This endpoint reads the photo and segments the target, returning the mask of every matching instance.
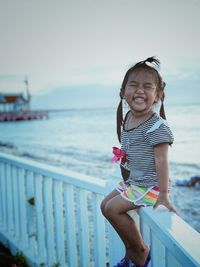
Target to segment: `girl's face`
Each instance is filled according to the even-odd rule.
[[[153,104],[158,102],[159,98],[158,92],[157,91],[155,78],[153,74],[145,70],[139,70],[131,73],[129,76],[126,86],[125,85],[124,97],[130,108],[133,112],[142,113],[147,113],[153,109]]]

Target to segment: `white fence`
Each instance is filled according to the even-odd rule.
[[[14,253],[20,251],[25,255],[32,266],[43,266],[52,267],[59,263],[61,267],[100,267],[113,266],[115,262],[123,256],[124,250],[123,246],[117,235],[106,222],[100,212],[100,203],[104,196],[110,189],[110,184],[104,180],[95,178],[43,164],[0,153],[0,241],[9,246]],[[199,251],[200,243],[200,235],[180,218],[174,214],[167,212],[162,212],[154,211],[150,208],[142,208],[139,212],[139,216],[131,211],[129,215],[140,218],[140,228],[144,238],[151,246],[151,252],[152,256],[151,267],[195,267],[200,266],[200,255]]]

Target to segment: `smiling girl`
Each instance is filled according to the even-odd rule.
[[[169,189],[168,150],[169,145],[173,143],[174,138],[166,119],[164,109],[164,91],[165,85],[157,69],[160,62],[155,57],[151,57],[143,61],[139,62],[129,69],[125,75],[120,92],[121,100],[117,112],[117,132],[119,141],[121,144],[121,149],[114,147],[113,152],[115,155],[114,159],[120,163],[123,180],[119,184],[103,201],[101,205],[101,209],[103,214],[109,221],[115,229],[124,243],[126,250],[126,255],[120,262],[115,265],[116,267],[131,266],[139,266],[143,267],[148,266],[150,259],[150,248],[143,240],[133,220],[126,212],[130,210],[149,205],[155,208],[161,204],[167,207],[171,211],[176,212],[168,197]],[[122,101],[124,100],[128,103],[129,109],[123,120],[122,107]],[[161,101],[160,114],[157,114],[154,109],[155,105]]]

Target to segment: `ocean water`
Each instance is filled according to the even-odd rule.
[[[0,150],[2,151],[60,167],[73,170],[82,173],[105,179],[115,178],[117,182],[120,178],[119,165],[111,163],[112,151],[112,146],[119,146],[116,134],[116,111],[112,108],[100,109],[72,109],[61,112],[51,112],[48,119],[31,121],[9,122],[0,122]],[[170,177],[172,181],[171,199],[179,213],[179,215],[200,233],[200,211],[199,207],[200,199],[200,189],[177,187],[175,183],[177,179],[188,179],[194,175],[200,175],[200,105],[187,105],[181,106],[169,105],[166,109],[167,117],[175,137],[175,142],[169,150]]]

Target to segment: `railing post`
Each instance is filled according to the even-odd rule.
[[[18,169],[17,176],[19,192],[19,196],[20,216],[20,232],[22,248],[25,250],[27,250],[28,246],[28,240],[27,223],[26,204],[25,184],[25,171],[22,167],[21,169]]]
[[[36,246],[35,241],[36,237],[35,220],[35,215],[34,204],[33,204],[35,199],[34,198],[34,184],[33,173],[30,171],[26,171],[26,180],[25,184],[26,188],[26,202],[27,214],[28,222],[27,220],[28,226],[27,232],[28,230],[28,236],[29,248],[31,252],[31,255],[36,255]],[[31,200],[33,201],[31,204]]]
[[[109,224],[108,227],[108,231],[109,249],[109,266],[111,267],[113,266],[124,257],[125,253],[125,248],[123,243],[116,232],[113,227]]]
[[[124,257],[125,253],[125,248],[123,243],[113,227],[112,227],[110,223],[108,225],[108,233],[109,251],[109,266],[111,267],[113,266]],[[117,184],[118,183],[113,180],[109,180],[106,186],[106,194],[109,194],[116,186]]]
[[[34,185],[35,199],[36,219],[37,240],[37,262],[45,262],[46,256],[45,237],[44,221],[43,204],[43,194],[42,175],[38,174],[35,174],[34,177]]]
[[[95,194],[93,194],[93,204],[94,216],[93,221],[94,219],[94,238],[96,246],[94,248],[94,253],[95,267],[107,266],[106,265],[106,236],[102,236],[102,233],[105,233],[105,220],[100,211],[100,204],[102,200],[102,196]]]

